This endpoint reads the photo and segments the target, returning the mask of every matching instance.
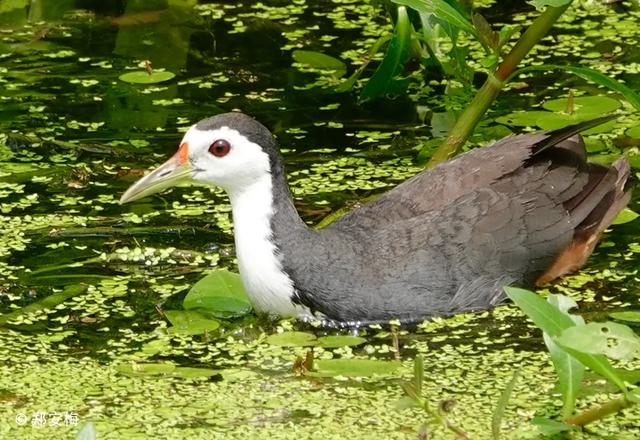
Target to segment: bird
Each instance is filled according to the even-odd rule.
[[[231,204],[237,262],[242,283],[256,311],[273,315],[342,326],[392,322],[413,323],[437,316],[488,309],[504,301],[503,286],[533,287],[545,284],[583,267],[605,229],[630,200],[630,165],[623,156],[609,166],[588,162],[581,132],[611,119],[610,115],[555,130],[508,136],[486,147],[473,149],[421,172],[320,229],[308,226],[301,218],[294,205],[275,137],[263,124],[241,112],[230,112],[203,119],[186,130],[176,155],[129,187],[119,200],[122,205],[187,181],[224,188]]]

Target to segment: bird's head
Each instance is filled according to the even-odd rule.
[[[197,182],[221,187],[231,194],[242,190],[270,174],[273,161],[277,156],[275,142],[269,130],[252,118],[241,113],[225,113],[201,121],[191,127],[185,134],[175,155],[131,186],[121,197],[120,204],[133,201],[185,182]]]

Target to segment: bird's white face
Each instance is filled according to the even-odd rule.
[[[163,164],[131,186],[120,199],[120,203],[126,203],[161,191],[184,182],[193,181],[221,187],[231,195],[240,193],[253,184],[269,176],[270,170],[269,156],[261,147],[236,130],[226,126],[208,130],[198,129],[195,124],[185,134],[175,155]]]
[[[196,126],[192,126],[185,135],[181,143],[181,148],[188,148],[188,160],[191,167],[193,180],[221,187],[230,193],[237,193],[270,173],[269,157],[260,146],[254,143],[234,129],[224,126],[214,130],[199,130]]]

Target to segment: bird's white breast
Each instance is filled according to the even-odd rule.
[[[311,316],[309,309],[293,303],[294,287],[293,281],[282,268],[282,264],[277,254],[277,248],[272,239],[271,219],[274,213],[271,174],[266,174],[263,178],[246,187],[229,194],[232,205],[236,251],[240,273],[244,286],[256,309],[265,312],[285,316],[294,316],[302,318]]]

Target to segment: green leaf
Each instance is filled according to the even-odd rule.
[[[73,297],[82,294],[87,290],[87,286],[82,284],[71,285],[66,286],[63,291],[55,293],[35,302],[6,314],[0,315],[0,326],[4,325],[9,322],[17,318],[26,314],[48,309],[52,309],[56,306]]]
[[[125,73],[119,76],[120,80],[125,82],[137,84],[151,84],[163,82],[173,79],[176,75],[174,73],[167,71],[154,71],[150,74],[146,71],[134,71]]]
[[[608,315],[615,319],[619,320],[636,323],[640,323],[640,311],[625,311],[621,312],[613,312]]]
[[[192,310],[188,311],[168,310],[163,313],[173,326],[167,329],[169,334],[192,335],[196,335],[201,334],[218,329],[220,325],[219,321],[207,318],[199,312]]]
[[[173,370],[171,374],[174,376],[183,378],[187,379],[209,377],[214,376],[220,374],[219,370],[205,368],[183,367],[178,367]]]
[[[88,421],[82,425],[75,438],[75,440],[97,440],[97,432],[94,425],[93,425],[92,421]]]
[[[621,105],[618,100],[606,96],[596,95],[594,96],[586,96],[572,97],[574,112],[592,115],[599,115],[609,113],[618,109]],[[565,114],[568,104],[569,98],[557,98],[559,99],[548,100],[543,104],[543,108],[555,112],[564,112]]]
[[[316,345],[321,347],[328,348],[342,347],[359,345],[367,341],[366,339],[361,337],[348,335],[336,335],[332,336],[326,336],[318,338]]]
[[[183,301],[183,307],[187,310],[191,310],[195,309],[205,311],[221,317],[240,316],[248,314],[252,309],[251,304],[245,292],[239,275],[235,273],[224,270],[217,270],[208,274],[194,285],[186,296]]]
[[[577,426],[571,425],[566,424],[552,420],[541,417],[535,417],[532,419],[532,423],[537,426],[541,433],[546,436],[552,436],[568,431],[573,430],[578,428]]]
[[[550,112],[534,110],[532,111],[527,111],[515,112],[496,118],[496,122],[509,126],[533,127],[537,125],[537,121],[538,117],[542,117],[546,116]]]
[[[398,361],[388,361],[365,359],[320,359],[315,362],[316,371],[308,372],[305,375],[320,377],[345,376],[357,377],[359,376],[388,375],[394,373],[402,364]]]
[[[367,55],[366,60],[356,71],[340,84],[335,87],[334,91],[338,93],[348,92],[352,89],[364,71],[375,54],[379,51],[382,46],[392,38],[392,34],[387,34],[380,37],[372,46],[369,50],[368,57]]]
[[[630,137],[635,138],[640,138],[640,125],[635,126],[627,130],[625,134]]]
[[[326,70],[330,70],[334,71],[336,76],[340,77],[346,73],[347,67],[345,63],[336,58],[317,51],[298,50],[294,50],[291,55],[296,62],[303,64],[319,69]]]
[[[118,372],[128,375],[137,376],[159,375],[164,374],[170,374],[177,368],[173,363],[165,362],[160,363],[134,363],[120,364],[115,367]]]
[[[638,110],[640,110],[640,95],[623,83],[616,80],[590,68],[574,66],[552,65],[544,65],[529,66],[517,70],[509,77],[507,81],[520,74],[535,71],[547,71],[558,70],[571,73],[584,79],[608,88],[619,93]]]
[[[370,79],[368,80],[361,93],[361,98],[367,100],[389,95],[395,95],[400,93],[405,90],[408,84],[408,79],[397,79],[402,70],[405,62],[409,59],[412,27],[405,7],[399,7],[397,20],[394,33],[384,58]]]
[[[310,333],[302,332],[292,331],[290,332],[284,332],[271,335],[266,338],[266,342],[273,345],[288,347],[307,346],[313,346],[317,344],[316,336]]]
[[[569,125],[577,124],[597,117],[603,115],[600,113],[572,113],[574,114],[559,113],[543,112],[546,114],[538,116],[535,125],[545,130],[553,130],[565,127]],[[615,127],[616,121],[612,120],[582,132],[584,134],[594,134],[608,132],[612,130]]]
[[[631,359],[636,353],[640,352],[640,338],[634,333],[632,329],[625,325],[613,322],[597,323],[593,322],[583,326],[565,329],[560,336],[554,340],[563,347],[568,348],[585,353],[600,354],[616,359]]]
[[[558,378],[558,387],[561,394],[563,403],[562,412],[563,418],[569,417],[574,411],[577,395],[580,390],[585,368],[582,364],[557,345],[551,337],[545,332],[543,336]],[[578,306],[570,297],[562,295],[549,295],[547,301],[574,321],[577,326],[584,325],[584,320],[581,316],[569,314],[569,310]]]
[[[493,30],[491,26],[485,18],[479,13],[475,13],[472,17],[472,22],[477,31],[480,43],[495,52],[498,48],[499,40],[499,34]]]
[[[508,297],[544,332],[555,338],[561,335],[565,329],[576,326],[574,321],[555,307],[534,293],[523,289],[512,287],[505,287],[504,289]],[[597,373],[608,379],[626,393],[627,389],[625,384],[605,357],[601,355],[596,355],[585,353],[571,349],[567,347],[561,347],[585,366]]]
[[[413,381],[415,388],[416,392],[420,397],[422,394],[424,375],[424,364],[423,359],[421,355],[416,355],[414,362],[414,374]]]
[[[501,394],[495,409],[492,415],[492,421],[491,423],[493,439],[498,440],[500,437],[500,433],[502,422],[507,405],[509,401],[519,374],[520,370],[515,370],[512,375],[512,377],[507,385]]]
[[[614,219],[611,224],[614,225],[622,224],[630,222],[638,218],[640,215],[628,208],[626,208],[621,211],[618,214]]]
[[[468,19],[454,7],[444,0],[391,0],[395,3],[410,7],[419,12],[425,14],[432,14],[441,20],[451,25],[472,35],[477,36],[476,30]]]

